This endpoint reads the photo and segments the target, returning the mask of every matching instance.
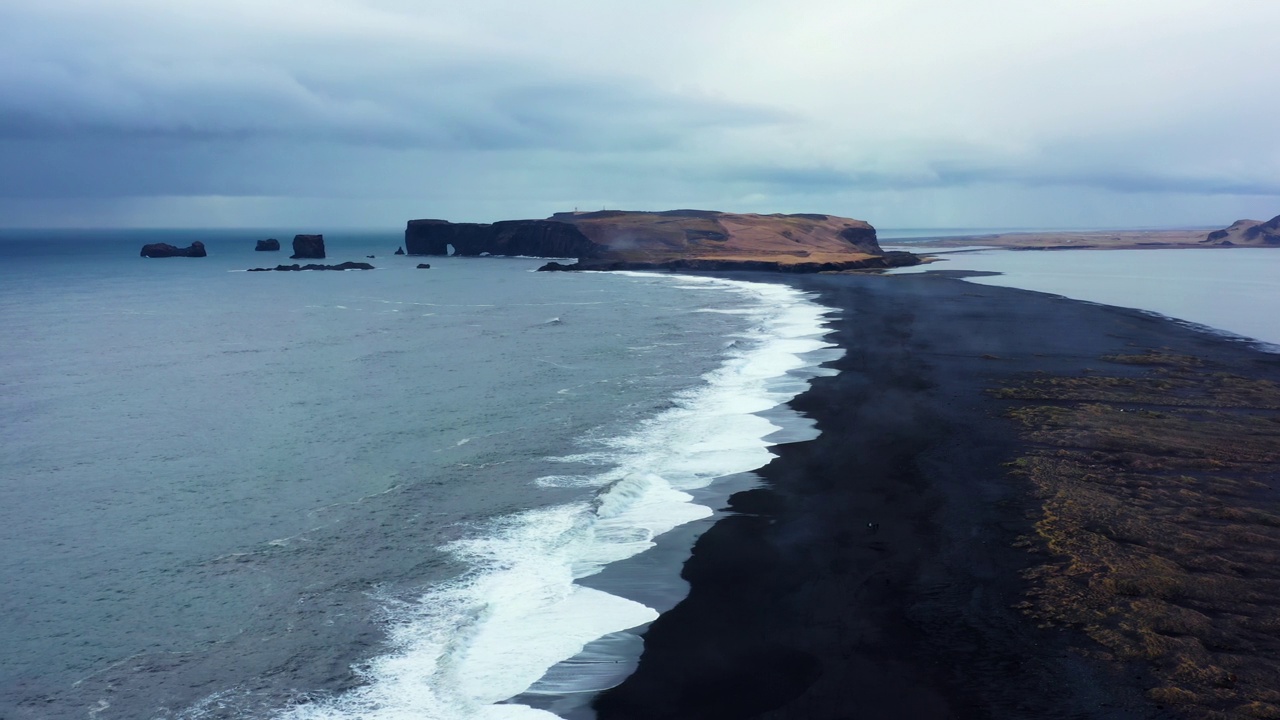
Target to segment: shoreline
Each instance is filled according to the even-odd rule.
[[[1103,250],[1110,249],[1224,249],[1232,247],[1250,247],[1250,245],[1211,245],[1205,240],[1214,228],[1188,228],[1186,229],[1054,231],[1026,231],[945,236],[924,236],[883,240],[882,244],[898,249],[909,249],[913,243],[938,249],[977,246],[1014,250],[1039,251],[1085,249]]]
[[[818,302],[843,311],[832,323],[833,339],[847,351],[834,377],[819,378],[790,405],[818,423],[819,439],[775,447],[778,458],[759,471],[766,486],[732,495],[729,515],[700,537],[682,574],[692,587],[688,598],[651,625],[637,672],[594,702],[599,718],[899,718],[1150,718],[1170,715],[1154,689],[1162,683],[1156,663],[1117,660],[1077,623],[1049,627],[1028,612],[1029,572],[1049,562],[1047,549],[1029,542],[1044,511],[1043,493],[1011,475],[1007,466],[1034,447],[1005,414],[1028,401],[993,396],[991,389],[1041,373],[1074,378],[1106,363],[1101,358],[1155,348],[1208,358],[1212,363],[1276,381],[1280,375],[1274,356],[1143,313],[1011,289],[974,285],[943,277],[813,275],[772,280],[819,293]],[[1118,365],[1106,371],[1135,377],[1143,369]]]

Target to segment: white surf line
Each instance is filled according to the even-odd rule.
[[[518,513],[489,523],[471,538],[452,543],[444,548],[473,568],[462,577],[430,590],[413,603],[385,600],[392,651],[357,669],[367,684],[339,696],[292,708],[280,716],[289,720],[375,720],[555,718],[551,713],[508,701],[532,688],[551,667],[580,653],[591,641],[653,621],[658,612],[640,603],[579,585],[575,581],[652,547],[654,538],[678,526],[711,515],[711,509],[693,502],[688,490],[705,487],[719,478],[753,470],[770,462],[767,437],[780,428],[758,414],[793,398],[820,370],[813,352],[833,347],[821,339],[828,310],[809,301],[808,296],[788,286],[686,276],[642,275],[680,281],[683,287],[739,291],[757,310],[756,323],[700,386],[677,396],[672,406],[628,434],[609,440],[605,451],[567,460],[593,459],[610,468],[594,476],[572,476],[572,485],[600,488],[594,500]]]

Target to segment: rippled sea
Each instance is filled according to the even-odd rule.
[[[635,634],[681,592],[677,550],[666,554],[665,590],[632,592],[588,580],[710,520],[726,488],[742,486],[769,458],[768,443],[803,435],[806,424],[780,407],[838,354],[822,341],[825,309],[783,286],[673,276],[619,273],[535,273],[540,260],[512,258],[414,258],[391,255],[401,240],[395,231],[327,235],[329,262],[368,261],[373,271],[247,273],[245,269],[287,262],[290,233],[157,231],[0,232],[0,653],[0,718],[391,718],[550,717],[620,679],[636,653]],[[142,259],[137,252],[147,241],[185,245],[199,238],[209,248],[209,258]],[[254,252],[254,240],[280,237],[284,252]]]

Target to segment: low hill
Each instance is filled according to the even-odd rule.
[[[1201,242],[1205,244],[1231,246],[1254,246],[1269,247],[1280,246],[1280,216],[1276,216],[1267,222],[1244,219],[1238,220],[1228,227],[1220,230],[1213,231]]]

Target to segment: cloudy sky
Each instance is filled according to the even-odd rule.
[[[1103,227],[1214,225],[1280,214],[1280,55],[1274,47],[1280,4],[1272,0],[654,0],[448,0],[0,0],[0,226],[394,227],[415,216],[478,221],[543,216],[564,209],[697,207],[746,212],[825,212],[867,219],[879,227]]]

